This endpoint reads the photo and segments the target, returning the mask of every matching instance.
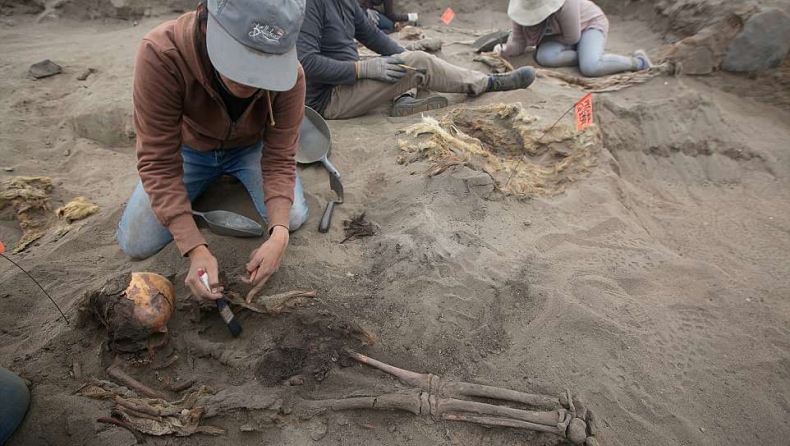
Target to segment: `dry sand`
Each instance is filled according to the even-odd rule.
[[[705,79],[661,78],[623,91],[594,96],[603,145],[596,169],[560,195],[522,200],[486,193],[486,175],[463,167],[427,178],[428,162],[397,165],[397,131],[417,122],[419,117],[390,119],[384,110],[359,119],[329,123],[334,135],[332,161],[342,173],[347,202],[336,209],[335,222],[328,235],[316,231],[324,203],[332,197],[323,169],[302,168],[311,217],[293,236],[281,270],[265,289],[269,293],[312,288],[329,305],[377,334],[380,342],[366,353],[407,369],[518,389],[558,394],[567,387],[585,397],[602,422],[602,438],[607,445],[786,445],[790,436],[790,222],[790,114],[784,93],[758,80],[718,74]],[[172,245],[145,262],[130,262],[118,249],[113,234],[125,202],[138,180],[128,125],[133,55],[141,37],[166,17],[145,18],[135,27],[124,21],[75,22],[65,18],[36,24],[32,16],[11,16],[0,22],[0,164],[0,180],[16,175],[52,176],[54,206],[83,195],[102,209],[59,238],[50,233],[15,259],[41,281],[74,322],[67,327],[35,285],[5,262],[0,265],[0,363],[31,381],[32,409],[9,445],[134,445],[129,432],[94,421],[108,412],[108,404],[72,395],[82,382],[70,376],[74,360],[81,364],[83,376],[103,377],[109,358],[101,352],[102,330],[75,323],[82,294],[117,272],[148,270],[171,277],[177,286],[178,310],[171,324],[172,343],[159,357],[174,351],[182,358],[159,377],[193,378],[218,390],[258,383],[261,357],[304,335],[290,319],[240,313],[245,335],[233,341],[215,313],[200,313],[182,285],[187,266]],[[282,417],[276,425],[253,412],[239,411],[207,420],[229,431],[222,437],[148,438],[153,445],[454,444],[458,445],[557,444],[556,437],[446,422],[428,422],[408,414],[361,412],[334,413],[301,422]],[[451,107],[520,101],[548,125],[585,92],[555,80],[541,79],[529,90],[470,99],[452,95]],[[299,391],[305,397],[316,398],[397,387],[375,370],[334,368],[324,382],[308,382]],[[641,46],[654,53],[662,44],[660,36],[644,32],[644,22],[614,16],[609,48],[625,52]],[[224,239],[207,233],[212,248],[228,275],[238,272],[258,240]],[[454,26],[484,29],[507,23],[503,13],[482,12],[462,1]],[[379,227],[379,235],[343,244],[341,221],[363,210]],[[219,184],[201,201],[204,208],[219,206],[252,214],[247,198],[227,202],[223,197],[243,190],[230,181]],[[36,82],[24,77],[29,64],[48,58],[64,66],[63,74]],[[0,239],[11,246],[22,234],[7,209],[0,214]],[[447,46],[444,58],[479,70],[467,46]],[[430,25],[425,32],[450,41],[474,37]],[[158,386],[154,370],[124,366],[142,381]],[[88,67],[98,71],[83,82],[75,78]],[[423,16],[441,9],[431,2]]]

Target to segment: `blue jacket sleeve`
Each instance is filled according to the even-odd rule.
[[[356,69],[354,61],[338,61],[321,55],[321,42],[325,7],[323,1],[308,1],[306,5],[305,18],[297,42],[298,58],[304,70],[306,78],[312,83],[335,85],[352,85],[356,80]]]
[[[357,2],[355,2],[355,38],[366,47],[375,52],[383,56],[388,56],[401,53],[405,51],[405,49],[385,34],[371,23],[366,14],[361,8]]]

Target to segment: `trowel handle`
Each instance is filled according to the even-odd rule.
[[[336,202],[337,201],[329,201],[322,217],[320,221],[319,228],[319,232],[326,233],[330,227],[332,215]]]
[[[339,172],[331,163],[326,156],[320,160],[321,162],[328,171],[330,175],[333,175],[338,179],[342,178]]]

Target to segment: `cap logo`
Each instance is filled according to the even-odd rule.
[[[249,37],[255,39],[262,38],[271,42],[279,42],[281,38],[285,36],[285,31],[278,27],[271,25],[262,25],[258,23],[254,23],[252,28],[248,33]]]

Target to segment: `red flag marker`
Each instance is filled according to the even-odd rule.
[[[590,92],[574,105],[574,109],[575,121],[577,130],[580,131],[592,124],[593,124],[592,94]]]
[[[454,11],[453,11],[449,6],[442,15],[441,17],[441,21],[447,25],[449,25],[452,20],[454,19],[455,15]]]

